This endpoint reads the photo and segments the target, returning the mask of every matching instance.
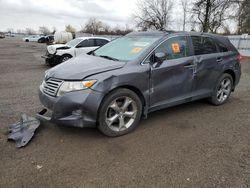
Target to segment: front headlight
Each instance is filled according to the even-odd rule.
[[[60,87],[57,93],[57,96],[61,96],[65,93],[69,92],[74,91],[82,90],[90,88],[95,84],[97,80],[88,80],[86,81],[64,81]]]

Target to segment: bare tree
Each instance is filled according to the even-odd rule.
[[[206,32],[212,32],[217,33],[218,29],[222,27],[224,22],[225,21],[231,18],[232,18],[232,14],[228,11],[231,5],[232,5],[232,1],[230,0],[195,0],[194,5],[192,10],[194,15],[197,19],[197,23],[201,26],[201,31]]]
[[[40,26],[39,28],[39,32],[45,35],[47,35],[51,33],[51,31],[45,26]]]
[[[237,21],[238,26],[237,33],[239,34],[246,33],[250,33],[250,1],[248,0],[236,0],[237,8],[238,6],[237,11],[235,17]]]
[[[186,29],[187,15],[189,11],[189,6],[188,6],[190,1],[188,0],[181,0],[181,5],[183,13],[183,31],[187,30]]]
[[[7,28],[7,32],[10,33],[14,33],[14,29],[12,28]]]
[[[162,30],[166,30],[169,25],[171,16],[171,11],[173,7],[173,3],[172,0],[140,0],[138,3],[138,9],[139,11],[134,15],[137,26],[143,30],[152,29]]]
[[[36,34],[36,31],[34,29],[30,28],[26,28],[25,31],[26,34],[31,35]]]
[[[103,29],[103,23],[95,18],[90,18],[85,25],[83,29],[82,27],[82,31],[87,33],[94,34],[98,34],[99,32],[99,31]]]
[[[52,29],[52,34],[56,34],[54,33],[58,30],[57,29],[54,25]]]

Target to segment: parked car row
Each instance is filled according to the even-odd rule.
[[[72,40],[65,44],[56,44],[47,46],[47,50],[45,55],[41,57],[44,58],[46,63],[47,64],[51,66],[64,62],[73,57],[75,57],[81,54],[86,54],[110,42],[110,40],[106,38],[98,37],[81,37]]]
[[[52,35],[31,35],[22,39],[24,40],[23,41],[27,42],[31,42],[46,43],[53,43],[54,39],[54,36]]]

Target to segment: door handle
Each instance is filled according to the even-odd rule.
[[[220,56],[218,59],[217,57],[217,61],[218,63],[222,61],[223,60]]]
[[[192,68],[196,66],[196,65],[192,63],[189,63],[183,66],[186,68]]]

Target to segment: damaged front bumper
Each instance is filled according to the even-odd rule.
[[[52,97],[42,92],[40,87],[39,93],[39,97],[41,102],[45,107],[46,109],[37,114],[37,118],[42,121],[48,121],[55,124],[59,125],[63,125],[77,127],[95,127],[98,114],[98,108],[101,102],[103,96],[102,93],[94,91],[90,89],[77,91],[66,93],[62,96],[58,97]]]
[[[45,63],[49,65],[55,65],[59,63],[61,56],[53,54],[46,53],[45,55],[41,56],[41,57],[45,59]]]
[[[8,140],[14,140],[16,143],[16,145],[18,148],[23,147],[28,144],[28,143],[32,138],[36,129],[40,126],[40,121],[37,119],[33,117],[30,117],[25,114],[22,114],[21,117],[20,121],[16,123],[9,126],[9,130]]]

